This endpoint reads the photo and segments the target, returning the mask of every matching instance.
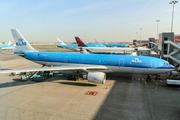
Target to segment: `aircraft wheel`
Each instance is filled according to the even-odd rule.
[[[152,80],[148,78],[147,77],[147,82],[150,82]]]
[[[152,81],[151,80],[150,76],[148,76],[146,80],[148,82]]]
[[[66,78],[69,80],[73,80],[71,79],[73,78],[72,75],[70,75]]]
[[[160,75],[157,75],[156,80],[160,80]]]
[[[79,79],[79,75],[76,75],[76,76],[77,79],[75,80]]]
[[[16,74],[12,72],[11,75],[11,76],[15,76]]]
[[[73,80],[77,81],[75,80],[77,80],[77,76],[73,76]]]

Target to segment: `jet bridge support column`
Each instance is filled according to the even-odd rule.
[[[149,38],[148,41],[148,46],[149,48],[153,48],[154,46],[155,45],[151,43],[155,43],[155,38]]]
[[[169,33],[163,33],[159,34],[159,40],[158,49],[161,51],[160,56],[162,59],[166,59],[168,62],[172,64],[172,59],[169,59],[169,57],[163,55],[167,55],[173,51],[173,47],[172,47],[168,44],[164,43],[167,41],[175,42],[174,41],[174,33],[172,32]]]
[[[137,40],[133,40],[133,44],[136,48],[137,44]]]

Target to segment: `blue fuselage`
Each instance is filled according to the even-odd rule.
[[[155,72],[150,71],[146,71],[142,69],[138,71],[139,70],[133,68],[146,68],[146,70],[149,70],[156,69],[156,73],[158,73],[157,71],[158,69],[160,73],[163,72],[163,69],[169,71],[175,68],[174,67],[174,66],[167,64],[168,62],[164,60],[152,57],[140,56],[120,55],[110,55],[94,54],[90,54],[70,53],[60,53],[50,52],[52,53],[46,52],[24,52],[25,54],[25,58],[41,64],[48,65],[56,65],[69,64],[80,64],[97,65],[101,65],[109,67],[112,69],[112,71],[118,72],[119,71],[120,72],[124,70],[127,72],[133,73],[132,68],[134,71],[137,70],[136,74],[137,73],[141,71],[142,73],[147,74],[148,72],[155,73]],[[114,68],[112,67],[116,67],[116,70],[113,70]],[[118,66],[118,71],[117,69]]]
[[[97,43],[93,44],[86,44],[87,47],[107,47],[105,45]],[[79,46],[77,45],[57,45],[57,47],[66,48],[77,48]]]
[[[108,47],[128,47],[128,45],[126,44],[102,44]]]

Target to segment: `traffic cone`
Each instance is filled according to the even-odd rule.
[[[106,86],[106,89],[108,89],[108,86]]]
[[[112,85],[110,82],[110,87]]]

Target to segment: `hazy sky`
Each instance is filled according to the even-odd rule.
[[[31,42],[56,42],[57,37],[61,39],[65,42],[75,42],[74,36],[79,36],[83,41],[88,42],[94,42],[94,38],[101,42],[105,40],[108,42],[121,42],[126,41],[130,42],[134,39],[140,39],[140,28],[142,28],[141,33],[141,39],[147,39],[150,37],[156,37],[157,31],[157,25],[156,20],[160,20],[159,27],[159,32],[170,32],[171,28],[172,13],[172,9],[173,5],[169,4],[170,0],[130,0],[126,1],[118,0],[39,0],[35,1],[35,0],[30,1],[26,0],[0,0],[0,42],[5,41],[13,40],[12,35],[10,29],[14,28],[18,29],[27,40]],[[179,3],[175,4],[174,22],[174,26],[173,30],[176,34],[180,34],[180,0]]]

